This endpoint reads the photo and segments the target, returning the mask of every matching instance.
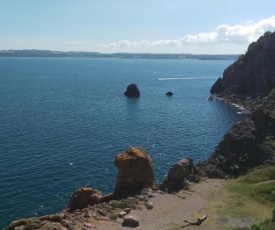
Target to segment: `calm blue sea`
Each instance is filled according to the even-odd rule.
[[[207,159],[228,129],[236,122],[244,119],[244,115],[237,114],[237,109],[221,101],[207,102],[210,87],[232,61],[172,60],[139,60],[105,59],[47,58],[0,58],[0,229],[16,219],[55,213],[65,208],[73,191],[82,186],[88,186],[100,190],[105,194],[112,191],[116,181],[117,170],[114,165],[115,156],[130,146],[142,146],[149,152],[153,160],[156,183],[160,181],[173,163],[184,157],[192,157],[196,162]],[[123,94],[129,83],[136,83],[141,91],[141,98],[134,100],[125,98]],[[171,97],[165,96],[166,91],[172,91],[175,95]]]

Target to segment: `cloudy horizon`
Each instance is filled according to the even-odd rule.
[[[229,1],[221,0],[211,0],[207,2],[200,0],[174,0],[170,2],[163,0],[153,0],[149,1],[141,0],[134,0],[130,2],[125,0],[119,0],[115,3],[108,0],[97,2],[86,0],[81,0],[77,3],[72,0],[49,0],[47,3],[33,0],[24,1],[14,0],[2,0],[0,11],[0,50],[36,49],[45,50],[72,51],[86,51],[106,53],[115,53],[119,52],[130,53],[181,53],[204,54],[239,54],[244,53],[251,42],[255,41],[267,31],[275,32],[275,18],[272,0],[252,1],[245,0],[241,1],[233,0]]]
[[[232,44],[243,44],[248,45],[252,42],[255,41],[267,31],[274,32],[275,30],[275,16],[272,17],[258,21],[259,22],[248,21],[244,24],[232,25],[228,25],[224,24],[217,26],[215,30],[209,32],[203,33],[199,33],[195,35],[188,34],[179,39],[167,40],[162,40],[150,41],[146,40],[138,41],[133,41],[123,40],[118,42],[114,42],[107,44],[102,44],[103,47],[107,49],[112,48],[121,48],[130,47],[134,48],[145,47],[173,47],[177,46],[200,45],[204,45],[225,44],[223,43]]]

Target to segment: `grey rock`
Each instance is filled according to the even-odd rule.
[[[148,201],[149,202],[144,203],[145,207],[148,209],[153,209],[153,203]]]
[[[118,213],[118,217],[121,218],[122,218],[126,215],[128,214],[124,211],[122,211]]]
[[[123,217],[123,221],[122,225],[125,226],[131,227],[135,227],[139,226],[139,220],[138,218],[131,215],[127,215]]]

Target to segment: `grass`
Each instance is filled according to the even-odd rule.
[[[269,167],[265,167],[257,168],[253,170],[252,169],[249,173],[244,176],[237,179],[237,181],[243,183],[247,184],[258,183],[273,180],[275,180],[275,166],[271,166]]]
[[[207,214],[211,218],[205,223],[204,227],[211,226],[217,226],[217,229],[235,230],[239,229],[240,230],[250,229],[257,230],[269,230],[275,229],[275,211],[271,212],[275,207],[275,166],[265,167],[255,169],[247,173],[247,174],[236,179],[226,180],[220,180],[224,188],[213,195],[214,199],[208,206],[204,208],[203,212]],[[243,220],[247,222],[247,226],[240,226]]]

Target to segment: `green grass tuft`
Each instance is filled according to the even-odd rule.
[[[243,176],[238,179],[238,182],[245,183],[258,183],[266,181],[275,180],[275,166],[269,166],[271,167],[266,167],[258,168],[254,169],[247,174],[248,175]]]

